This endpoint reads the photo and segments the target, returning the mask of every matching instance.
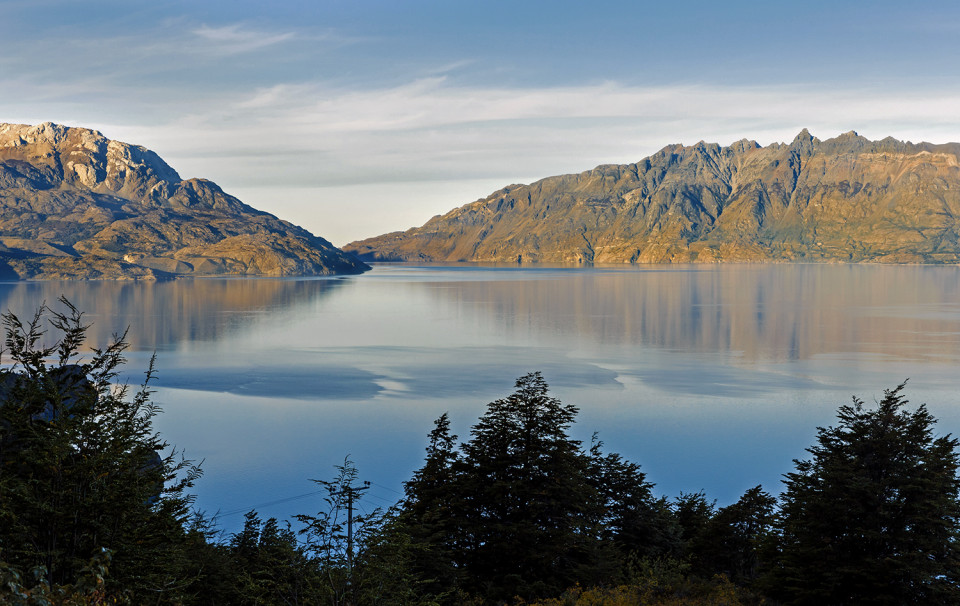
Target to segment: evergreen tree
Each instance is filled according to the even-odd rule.
[[[41,308],[26,325],[10,313],[4,315],[6,354],[12,363],[0,373],[0,557],[20,571],[41,567],[49,585],[67,585],[75,581],[91,559],[107,548],[113,555],[106,589],[157,602],[180,600],[192,574],[183,550],[189,499],[184,493],[200,471],[172,453],[163,458],[159,453],[168,447],[152,428],[152,418],[159,410],[150,401],[147,383],[130,398],[126,387],[114,385],[126,345],[122,336],[84,361],[78,352],[87,332],[80,312],[64,299],[65,314]],[[49,316],[54,336],[45,335],[44,321]],[[153,375],[152,362],[146,381]]]
[[[679,549],[681,527],[676,522],[666,500],[654,497],[652,492],[653,484],[647,481],[638,464],[624,460],[618,453],[602,454],[602,442],[595,437],[590,452],[589,480],[600,497],[600,516],[597,523],[604,546],[615,551],[607,556],[608,575],[617,574],[625,562],[632,562],[640,559],[676,556]]]
[[[429,433],[424,466],[405,484],[405,496],[393,527],[395,533],[402,533],[407,546],[408,564],[411,574],[420,579],[420,591],[440,601],[452,599],[459,587],[459,571],[455,564],[459,536],[456,512],[462,499],[456,487],[462,468],[462,461],[456,449],[457,436],[450,433],[449,416],[445,413],[436,420],[434,429]],[[400,534],[393,534],[395,540],[400,538]]]
[[[359,578],[357,605],[412,606],[436,606],[440,604],[462,604],[451,588],[439,585],[435,579],[424,576],[423,559],[425,549],[429,551],[431,547],[428,543],[416,542],[408,531],[406,523],[399,509],[392,509],[383,519],[381,524],[368,537],[363,548],[358,555],[358,568],[363,571]]]
[[[887,392],[876,408],[867,409],[859,398],[839,409],[837,426],[818,429],[817,444],[808,449],[812,459],[796,462],[796,470],[786,475],[780,524],[780,561],[769,577],[770,590],[789,604],[897,604],[960,604],[960,573],[957,544],[958,523],[960,516],[957,439],[933,436],[934,419],[923,406],[908,412],[901,385]]]
[[[771,538],[776,499],[764,491],[760,485],[746,491],[736,503],[720,509],[706,523],[698,534],[691,541],[690,550],[694,572],[708,578],[716,574],[722,574],[738,584],[752,584],[761,573],[762,554],[767,543]]]
[[[539,373],[531,373],[517,380],[515,393],[506,398],[493,401],[471,431],[472,439],[462,446],[463,462],[457,488],[456,515],[460,525],[458,566],[465,571],[468,591],[492,599],[554,595],[577,582],[598,582],[590,557],[598,531],[591,523],[598,518],[599,496],[588,480],[590,461],[577,442],[566,434],[578,410],[548,395],[547,384]]]
[[[688,559],[696,548],[698,539],[706,530],[716,512],[716,506],[715,501],[708,501],[703,491],[693,493],[682,493],[672,502],[672,509],[675,520],[679,528],[680,539],[678,546],[679,555]]]
[[[195,512],[187,526],[187,537],[185,549],[185,556],[193,572],[193,578],[185,593],[184,603],[200,606],[230,606],[240,603],[240,573],[232,553],[230,545],[219,540],[222,534],[214,522],[199,512]]]
[[[288,525],[282,527],[274,517],[262,522],[254,510],[246,514],[243,530],[233,536],[229,546],[233,561],[232,571],[235,590],[233,595],[227,595],[224,604],[247,605],[285,605],[289,606],[315,604],[321,599],[317,591],[320,575],[315,562],[309,559]]]
[[[568,433],[578,410],[552,397],[540,372],[518,378],[515,393],[491,403],[471,431],[471,439],[456,448],[456,437],[450,433],[448,415],[441,416],[430,436],[424,465],[405,486],[406,494],[392,528],[393,553],[403,553],[417,589],[415,598],[443,604],[462,603],[467,595],[489,602],[559,595],[564,589],[579,584],[587,586],[622,581],[630,573],[628,561],[676,553],[679,530],[665,499],[656,499],[638,466],[615,454],[604,454],[596,439],[588,453]]]

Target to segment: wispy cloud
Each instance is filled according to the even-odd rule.
[[[131,101],[149,104],[169,104],[172,108],[191,98],[245,89],[250,81],[267,82],[278,77],[279,66],[300,66],[311,61],[304,49],[321,56],[328,48],[341,47],[354,43],[330,30],[258,27],[240,22],[216,26],[201,24],[186,18],[169,18],[150,24],[148,29],[132,31],[116,28],[92,34],[76,35],[73,29],[40,30],[28,40],[0,40],[0,80],[19,83],[29,89],[43,91],[44,98],[61,97],[69,100],[79,89],[87,103],[99,103],[100,98],[124,98],[132,111]]]
[[[48,98],[52,106],[65,95],[81,98],[99,88],[103,104],[93,109],[88,104],[67,114],[98,124],[115,136],[137,136],[138,141],[189,163],[198,159],[223,158],[223,172],[240,183],[273,178],[269,172],[248,170],[245,157],[283,165],[276,181],[305,186],[391,180],[545,176],[564,171],[587,169],[598,163],[635,161],[669,143],[705,140],[726,144],[746,136],[764,144],[791,139],[804,126],[823,138],[853,129],[869,137],[893,136],[904,139],[936,141],[960,140],[960,90],[923,90],[891,93],[882,89],[825,87],[812,85],[749,87],[699,85],[639,87],[610,82],[586,86],[510,88],[457,86],[443,76],[416,80],[395,87],[353,90],[318,82],[282,83],[241,92],[199,94],[178,102],[133,97],[130,87],[122,87],[112,99],[109,83],[98,81],[63,83],[0,82],[4,90],[19,90],[28,103],[14,97],[0,98],[0,108],[8,116],[40,113],[33,107]],[[158,108],[160,117],[151,123],[136,116],[146,107]],[[231,30],[217,34],[225,39],[246,37]],[[200,174],[185,165],[184,173]]]
[[[226,54],[236,54],[249,52],[261,49],[291,40],[296,36],[294,32],[269,32],[250,29],[241,24],[231,24],[217,27],[212,27],[205,25],[195,28],[190,32],[200,39],[208,43],[219,52]]]
[[[860,88],[774,87],[727,87],[707,86],[627,87],[612,83],[578,87],[516,88],[456,87],[441,77],[414,81],[399,87],[360,91],[342,90],[315,83],[285,84],[257,89],[237,100],[217,104],[209,113],[192,116],[202,127],[224,131],[260,132],[257,147],[272,141],[286,149],[326,149],[350,161],[352,149],[361,158],[375,157],[393,148],[413,158],[420,154],[482,152],[507,159],[504,166],[519,166],[512,160],[513,152],[528,159],[520,165],[537,166],[544,163],[527,152],[543,145],[551,148],[558,137],[568,138],[575,149],[562,150],[570,159],[562,164],[589,161],[583,156],[596,154],[595,161],[618,161],[625,146],[646,154],[670,142],[693,142],[703,139],[725,143],[744,137],[757,138],[762,144],[791,137],[804,126],[828,137],[853,128],[871,136],[893,135],[905,138],[960,139],[960,117],[951,118],[960,101],[960,91],[927,91],[894,94]],[[215,145],[218,138],[206,140],[204,147]]]

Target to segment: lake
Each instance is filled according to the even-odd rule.
[[[428,433],[439,414],[449,411],[454,432],[465,438],[488,402],[511,393],[516,377],[541,370],[556,397],[581,409],[571,434],[587,443],[596,431],[608,448],[640,464],[660,495],[702,491],[723,506],[756,484],[779,493],[781,476],[814,440],[817,426],[833,424],[835,409],[855,395],[870,403],[909,377],[907,395],[913,403],[927,402],[941,433],[960,433],[960,269],[954,267],[839,265],[776,265],[561,267],[420,266],[384,264],[361,276],[318,279],[211,279],[164,282],[45,282],[0,284],[0,308],[28,317],[43,300],[53,305],[62,294],[88,315],[91,344],[102,344],[129,326],[130,349],[123,379],[138,385],[150,354],[157,352],[156,401],[164,410],[155,423],[168,441],[203,463],[204,475],[196,486],[197,506],[219,519],[226,532],[235,531],[252,506],[264,517],[318,511],[323,497],[309,478],[329,479],[348,455],[371,486],[359,507],[387,506],[399,498],[403,482],[421,463]]]

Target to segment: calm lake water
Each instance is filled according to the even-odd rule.
[[[813,441],[817,425],[833,424],[835,409],[856,394],[869,403],[909,377],[907,394],[913,403],[925,402],[939,420],[940,433],[960,433],[960,271],[957,267],[800,265],[671,266],[598,268],[503,268],[382,265],[362,276],[327,279],[243,279],[132,283],[0,283],[0,307],[27,317],[43,301],[53,304],[62,294],[88,314],[91,342],[101,344],[129,325],[130,351],[124,377],[136,385],[151,353],[157,351],[159,372],[154,399],[165,409],[155,422],[168,441],[203,463],[205,474],[196,487],[199,508],[220,514],[222,528],[234,532],[246,511],[255,505],[263,517],[318,511],[323,500],[310,478],[329,479],[348,454],[372,487],[360,505],[368,510],[395,502],[412,471],[421,465],[426,436],[439,414],[449,411],[454,431],[464,438],[489,401],[510,394],[516,377],[540,369],[556,396],[581,408],[572,435],[587,442],[596,431],[609,449],[641,464],[660,495],[702,490],[725,505],[756,484],[779,493],[781,476]]]

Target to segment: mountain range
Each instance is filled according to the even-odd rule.
[[[364,272],[368,266],[304,229],[246,205],[209,180],[183,179],[155,153],[139,146],[109,140],[96,130],[47,123],[35,126],[0,123],[0,279],[115,279],[229,275],[258,276],[321,275]]]
[[[343,248],[369,261],[612,263],[701,263],[766,261],[913,263],[960,263],[960,144],[909,143],[890,138],[872,142],[852,131],[822,142],[804,129],[789,144],[777,143],[763,147],[754,141],[742,140],[727,146],[701,142],[691,146],[671,145],[636,163],[620,165],[602,165],[586,172],[550,177],[525,185],[510,185],[483,198],[431,219],[424,226],[350,243]]]

